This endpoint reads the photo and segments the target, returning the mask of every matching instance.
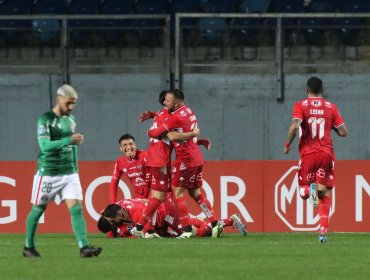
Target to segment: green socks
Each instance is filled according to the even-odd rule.
[[[84,218],[81,204],[77,204],[68,209],[71,215],[71,219],[72,227],[78,242],[79,247],[81,248],[87,245],[87,234],[86,223]]]
[[[45,208],[35,205],[33,205],[31,210],[27,218],[26,223],[26,242],[25,246],[28,248],[34,247],[34,243],[35,235],[38,226],[38,222],[45,209]]]

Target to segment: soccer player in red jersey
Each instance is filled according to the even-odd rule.
[[[98,227],[101,232],[107,233],[107,237],[132,237],[131,232],[135,221],[140,218],[140,215],[146,207],[147,201],[146,199],[125,199],[114,204],[110,204],[101,212],[101,216],[98,222]],[[175,207],[170,198],[161,203],[154,216],[154,221],[150,221],[155,228],[155,234],[144,233],[146,238],[175,237],[183,233],[179,225],[179,221]],[[191,217],[190,222],[197,237],[204,237],[211,236],[212,232],[212,229],[207,222]],[[232,226],[244,236],[247,234],[246,227],[241,222],[238,214],[235,214],[230,217],[219,222],[227,226]]]
[[[128,178],[133,188],[134,198],[147,198],[150,192],[150,188],[147,181],[146,162],[147,152],[142,150],[137,150],[135,142],[135,138],[129,134],[125,134],[120,137],[118,142],[119,142],[120,151],[124,154],[116,160],[110,184],[110,202],[114,204],[117,200],[117,190],[120,179],[122,175],[126,175]]]
[[[168,137],[181,141],[182,141],[199,134],[199,129],[195,129],[184,133],[174,131],[159,138],[151,138],[148,149],[148,155],[146,164],[150,177],[151,196],[147,206],[143,213],[142,217],[132,230],[132,234],[139,237],[144,237],[143,227],[154,213],[159,206],[164,200],[167,193],[171,192],[170,179],[172,145]],[[153,123],[151,128],[156,128],[171,116],[167,108],[164,108],[156,113],[146,112],[139,116],[139,120],[143,121],[148,119],[154,117]],[[162,91],[159,96],[159,102],[163,105],[165,94],[166,96],[167,91]]]
[[[334,165],[335,155],[332,143],[331,134],[332,128],[340,137],[346,137],[348,132],[343,119],[338,110],[336,105],[328,101],[323,98],[323,84],[320,78],[312,77],[307,82],[307,98],[295,103],[293,109],[293,118],[288,133],[287,140],[284,145],[284,153],[288,154],[290,150],[290,146],[299,129],[299,151],[300,157],[298,173],[298,180],[300,188],[300,196],[304,199],[308,198],[313,206],[319,206],[320,225],[319,234],[319,241],[323,243],[328,241],[327,232],[331,202],[330,192],[334,186]]]
[[[190,138],[186,140],[181,140],[175,139],[169,135],[175,131],[179,132],[188,133],[197,128],[197,124],[196,117],[191,110],[184,103],[184,95],[182,91],[174,89],[166,92],[164,104],[171,113],[170,117],[165,119],[160,125],[152,126],[148,133],[149,137],[156,139],[166,134],[172,142],[176,153],[176,157],[172,171],[171,185],[180,221],[184,232],[179,238],[189,238],[193,236],[189,218],[190,218],[188,208],[183,195],[187,189],[189,194],[198,204],[207,217],[211,221],[212,227],[212,237],[221,237],[223,227],[218,221],[213,208],[207,198],[202,194],[200,189],[203,182],[202,176],[203,162],[203,157],[198,144],[196,136]]]

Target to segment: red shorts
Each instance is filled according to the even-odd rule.
[[[170,166],[164,166],[162,167],[148,167],[150,175],[150,185],[151,189],[158,191],[166,192],[170,192],[171,191],[170,178]]]
[[[303,156],[300,160],[298,166],[298,182],[300,186],[309,185],[314,182],[324,185],[328,187],[334,187],[334,162],[331,156],[323,152],[318,153],[311,153]]]
[[[183,187],[189,189],[194,188],[198,188],[202,187],[203,179],[203,165],[192,167],[187,167],[182,163],[175,163],[172,169],[172,177],[171,182],[172,186],[177,187]]]

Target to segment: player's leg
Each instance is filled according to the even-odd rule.
[[[303,156],[300,160],[298,166],[298,173],[299,193],[302,199],[306,200],[306,198],[310,200],[311,205],[316,206],[318,205],[317,185],[315,181],[316,177],[315,178],[315,173],[317,169],[317,159],[318,153],[313,153]]]
[[[184,195],[186,189],[187,188],[178,186],[176,187],[172,187],[174,202],[178,215],[180,225],[179,226],[183,231],[183,233],[178,237],[176,237],[180,239],[189,238],[195,237],[194,236],[190,222],[190,217],[188,208]]]
[[[73,174],[69,175],[62,176],[63,184],[64,186],[61,191],[61,200],[65,202],[71,216],[71,223],[73,231],[77,240],[80,251],[80,257],[88,257],[97,256],[101,253],[102,249],[100,247],[88,246],[87,231],[86,222],[83,215],[82,200],[83,199],[81,186],[78,174]]]
[[[52,178],[48,176],[40,176],[38,173],[34,176],[33,185],[31,198],[31,202],[33,205],[27,217],[26,222],[26,238],[25,245],[23,249],[23,256],[28,257],[38,257],[40,256],[39,252],[35,248],[35,236],[37,231],[38,225],[39,220],[46,208],[49,201],[51,191],[52,182]]]
[[[332,205],[331,198],[331,191],[334,186],[334,163],[332,159],[329,155],[322,154],[318,161],[321,164],[316,173],[316,178],[318,189],[319,211],[320,222],[319,237],[319,241],[323,243],[328,242],[327,233],[329,223],[330,213],[331,203]]]
[[[318,190],[319,198],[319,215],[320,219],[319,224],[320,224],[319,233],[319,241],[323,243],[327,242],[328,241],[327,234],[328,227],[330,214],[331,202],[330,189],[323,185],[319,184],[318,183],[318,187],[319,191]]]
[[[145,238],[144,231],[144,227],[151,218],[160,205],[164,201],[167,192],[170,192],[170,175],[169,170],[170,170],[168,166],[161,167],[149,167],[150,176],[151,196],[146,207],[143,212],[143,213],[138,222],[131,230],[131,234],[140,238]],[[147,229],[150,235],[154,233],[154,227]]]

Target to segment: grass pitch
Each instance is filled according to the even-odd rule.
[[[56,280],[85,279],[91,280],[120,279],[144,280],[161,279],[189,279],[193,280],[220,279],[292,279],[296,280],[343,279],[370,279],[370,234],[364,233],[330,233],[328,244],[319,244],[316,233],[251,233],[246,237],[230,234],[225,236],[221,239],[199,238],[184,240],[169,239],[153,240],[123,239],[109,239],[102,235],[89,235],[89,243],[103,247],[103,251],[99,257],[83,259],[79,258],[79,252],[73,234],[39,234],[36,240],[37,248],[43,257],[34,259],[24,258],[21,253],[24,241],[24,235],[18,234],[0,234],[0,279],[33,279],[37,280],[46,279]]]

